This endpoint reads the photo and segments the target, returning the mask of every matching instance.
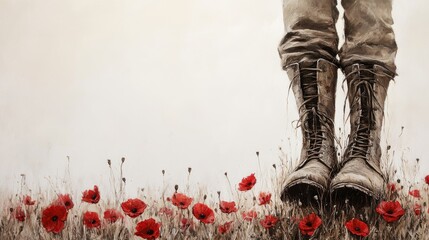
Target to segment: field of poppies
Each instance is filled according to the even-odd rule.
[[[278,164],[273,165],[273,174],[259,175],[254,173],[244,176],[240,182],[230,184],[233,198],[224,199],[222,192],[208,193],[201,193],[200,189],[189,190],[176,185],[172,189],[164,191],[158,196],[152,192],[144,191],[130,198],[123,190],[125,182],[121,172],[114,186],[115,198],[103,199],[103,192],[108,189],[100,189],[96,183],[80,191],[77,199],[71,192],[35,193],[31,191],[21,191],[1,201],[0,239],[165,239],[428,239],[429,213],[427,205],[429,197],[429,175],[421,179],[415,179],[416,173],[405,168],[400,172],[394,170],[391,165],[383,167],[390,180],[386,187],[384,199],[368,207],[358,208],[349,204],[347,198],[339,205],[324,202],[320,199],[315,199],[319,206],[304,207],[299,203],[284,203],[280,201],[279,195],[284,177],[291,169],[286,157]],[[264,191],[256,190],[260,181],[268,177],[274,187],[270,190]],[[228,173],[223,176],[229,182]],[[110,159],[107,166],[112,167]],[[412,160],[402,159],[405,163]],[[123,157],[121,165],[126,161]],[[416,160],[414,166],[419,166]],[[400,179],[398,175],[408,180]],[[189,168],[188,175],[193,169]],[[408,162],[405,166],[411,166]]]

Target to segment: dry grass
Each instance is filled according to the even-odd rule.
[[[230,183],[233,199],[223,199],[222,193],[208,193],[201,189],[192,189],[192,186],[184,188],[183,192],[194,198],[193,203],[204,202],[215,210],[216,219],[214,224],[204,224],[199,222],[193,217],[190,209],[192,205],[186,210],[181,210],[172,205],[167,199],[174,193],[174,189],[163,189],[159,191],[142,190],[132,198],[137,197],[147,203],[148,207],[142,215],[135,219],[126,217],[121,221],[111,224],[102,221],[102,228],[91,230],[83,226],[82,213],[88,210],[98,212],[101,218],[105,209],[110,208],[120,209],[120,203],[130,197],[124,191],[125,181],[122,181],[122,169],[117,177],[111,170],[111,191],[115,193],[111,199],[102,199],[97,205],[80,202],[80,192],[77,194],[70,189],[66,192],[74,196],[75,207],[69,211],[68,218],[64,229],[61,234],[47,233],[41,224],[41,211],[53,201],[60,192],[53,191],[35,193],[26,188],[24,174],[22,178],[22,186],[17,194],[2,197],[1,205],[0,228],[0,239],[4,240],[13,239],[139,239],[134,235],[136,223],[151,217],[162,223],[161,232],[161,239],[336,239],[359,239],[348,232],[343,224],[352,218],[359,218],[370,225],[370,233],[367,239],[429,239],[428,222],[428,211],[426,207],[428,200],[428,186],[420,179],[414,179],[418,170],[418,161],[409,162],[403,157],[401,171],[397,172],[391,164],[386,164],[392,162],[392,151],[387,149],[383,155],[383,170],[389,178],[389,182],[395,182],[399,190],[394,193],[387,191],[384,200],[399,200],[405,210],[405,214],[399,221],[392,223],[386,223],[375,211],[375,205],[358,209],[345,203],[340,207],[333,205],[320,203],[326,207],[301,207],[294,204],[285,204],[280,201],[279,195],[284,177],[292,169],[290,158],[282,150],[279,164],[273,165],[272,174],[265,174],[261,177],[257,173],[258,182],[267,181],[271,183],[273,196],[270,204],[262,206],[258,205],[257,193],[254,189],[247,192],[240,192],[236,190],[237,183]],[[314,211],[322,218],[323,222],[312,238],[301,236],[298,227],[298,220]],[[219,212],[219,200],[233,200],[237,203],[238,213],[228,214]],[[280,220],[274,227],[268,230],[261,226],[260,221],[264,216],[270,214],[277,216]],[[17,221],[11,211],[18,206],[22,206],[27,216],[24,222]],[[234,221],[231,231],[225,234],[220,234],[217,229],[219,225],[229,221]],[[244,221],[240,212],[254,210],[258,213],[257,219],[250,221]],[[26,206],[22,204],[22,197],[30,192],[36,204],[32,206]],[[183,217],[193,219],[195,226],[183,229],[180,221]],[[422,198],[414,198],[408,194],[409,188],[421,190]],[[158,213],[162,207],[167,207],[173,210],[173,216]],[[413,210],[414,203],[422,204],[422,213],[417,216]],[[224,178],[229,182],[227,173]],[[124,158],[119,164],[124,164]],[[187,173],[191,175],[191,168]],[[109,161],[109,167],[113,164]],[[61,183],[66,180],[61,179]]]

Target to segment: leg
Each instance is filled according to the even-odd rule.
[[[397,47],[392,27],[393,21],[391,13],[392,9],[392,0],[342,0],[342,6],[344,7],[345,31],[345,43],[341,48],[339,53],[341,65],[343,69],[356,63],[375,64],[380,65],[394,73],[397,70],[394,62],[397,50]]]
[[[287,72],[291,81],[291,88],[294,93],[299,112],[303,143],[298,167],[286,178],[281,196],[282,201],[299,200],[304,204],[314,201],[314,196],[318,195],[320,201],[328,188],[333,170],[337,163],[334,141],[334,129],[333,124],[335,109],[335,98],[337,71],[336,59],[338,39],[335,27],[335,23],[338,17],[338,12],[336,8],[336,0],[284,0],[284,17],[286,33],[279,47],[283,67]]]
[[[284,69],[291,64],[308,60],[315,61],[320,58],[336,63],[336,57],[338,50],[338,38],[335,26],[338,16],[338,11],[336,7],[336,0],[283,0],[283,12],[285,29],[286,33],[280,44],[278,50],[282,61],[282,65]]]
[[[386,98],[389,81],[394,77],[396,69],[394,62],[397,49],[392,28],[393,21],[391,16],[392,0],[343,0],[342,3],[345,9],[346,40],[340,52],[341,62],[346,78],[348,86],[348,96],[350,108],[350,117],[351,130],[348,141],[348,145],[344,153],[339,172],[331,183],[332,197],[340,199],[348,196],[350,201],[359,200],[358,204],[366,204],[370,201],[379,199],[383,193],[385,181],[380,168],[381,151],[380,146],[380,136],[384,114],[384,103]]]

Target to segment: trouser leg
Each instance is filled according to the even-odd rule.
[[[395,59],[397,48],[393,28],[392,30],[393,21],[391,13],[392,11],[392,0],[342,0],[342,5],[344,9],[345,29],[345,42],[339,52],[340,62],[343,69],[355,63],[376,64],[383,66],[392,72],[396,72]]]
[[[336,7],[337,0],[283,0],[283,16],[286,33],[281,42],[278,49],[282,61],[282,65],[284,69],[291,64],[309,60],[312,61],[322,58],[331,62],[336,63],[336,57],[338,50],[338,37],[335,25],[338,18],[338,11]]]

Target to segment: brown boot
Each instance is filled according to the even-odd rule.
[[[347,197],[350,201],[367,204],[370,201],[379,199],[383,191],[385,180],[380,168],[381,149],[380,148],[380,136],[384,112],[384,103],[386,98],[389,81],[393,78],[393,74],[386,69],[378,65],[354,64],[344,70],[348,86],[348,91],[347,96],[349,99],[351,132],[349,136],[348,145],[344,153],[339,172],[331,182],[331,189],[332,197],[338,200],[343,200]]]
[[[294,93],[299,112],[300,120],[299,120],[302,131],[303,139],[303,144],[299,164],[297,168],[286,178],[281,197],[282,201],[295,200],[300,200],[304,205],[313,200],[316,194],[319,198],[325,193],[329,186],[332,172],[337,163],[336,152],[334,145],[334,129],[335,97],[337,77],[337,66],[330,62],[320,58],[317,62],[304,62],[293,64],[287,67],[288,75],[291,81],[291,87]]]

